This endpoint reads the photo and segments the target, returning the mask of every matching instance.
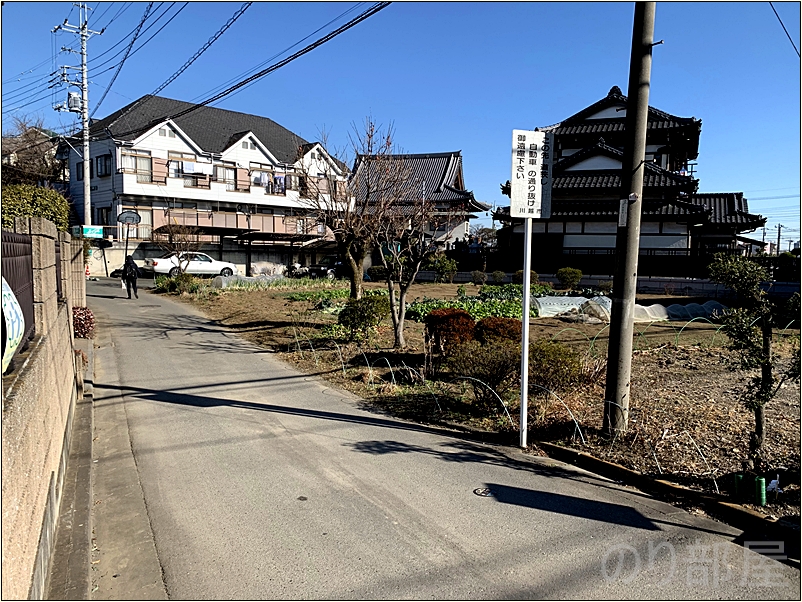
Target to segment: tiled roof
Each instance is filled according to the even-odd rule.
[[[766,218],[756,214],[749,213],[747,200],[740,191],[733,193],[704,193],[691,195],[690,202],[704,206],[711,213],[711,222],[723,224],[748,225],[761,226],[765,224]]]
[[[549,131],[558,134],[577,134],[623,131],[625,124],[625,117],[587,120],[587,118],[607,108],[614,107],[627,107],[627,96],[623,95],[618,86],[613,86],[606,97],[578,112],[559,123],[550,126],[539,128],[543,131]],[[647,121],[647,129],[664,129],[682,127],[695,124],[700,128],[702,122],[693,118],[678,117],[650,106]]]
[[[553,189],[559,190],[566,189],[588,189],[621,188],[620,170],[586,170],[566,171],[570,167],[576,165],[590,157],[602,155],[623,162],[623,152],[616,148],[606,145],[602,138],[596,144],[587,147],[557,162],[553,169]],[[651,188],[680,188],[690,192],[696,189],[696,181],[690,176],[686,176],[667,171],[652,163],[645,163],[644,187]]]
[[[664,201],[646,199],[643,203],[642,216],[650,217],[674,216],[680,218],[695,216],[712,225],[736,225],[739,231],[760,227],[767,221],[762,216],[748,213],[747,202],[741,193],[706,193],[691,195],[684,199]],[[584,218],[591,217],[603,218],[599,221],[607,221],[617,216],[619,208],[617,200],[597,200],[569,201],[552,199],[552,218]],[[502,221],[510,221],[509,207],[501,207],[494,213],[494,217]]]
[[[299,147],[308,144],[307,141],[268,118],[244,113],[204,106],[173,121],[206,152],[221,153],[248,131],[252,131],[279,161],[290,164],[296,161]],[[107,127],[116,139],[134,140],[148,129],[162,123],[168,118],[196,105],[192,103],[162,97],[146,96],[100,120],[92,123],[90,130],[92,136],[104,137]]]
[[[459,189],[453,186],[458,182],[462,173],[462,162],[461,151],[440,153],[391,155],[391,160],[403,161],[405,170],[408,170],[409,195],[420,195],[425,193],[427,199],[435,202],[439,206],[444,205],[464,204],[467,210],[476,211],[486,211],[491,206],[475,199],[472,192]],[[356,198],[367,196],[367,192],[362,189],[358,171],[366,161],[372,160],[364,155],[359,155],[354,165],[353,172],[357,180]]]

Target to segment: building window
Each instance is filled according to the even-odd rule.
[[[97,177],[105,177],[111,175],[111,171],[112,159],[110,154],[102,155],[96,158],[97,168]]]
[[[161,135],[162,137],[166,136],[167,132],[165,128],[159,128],[158,132],[160,137]]]
[[[176,137],[175,133],[172,129],[168,129],[168,137],[174,138]]]
[[[140,183],[152,183],[152,159],[148,151],[138,151],[135,153],[123,153],[121,158],[122,160],[122,168],[124,173],[129,173],[136,174],[136,180]]]
[[[84,177],[84,163],[85,162],[81,161],[76,164],[76,173],[78,181],[83,181]],[[89,165],[90,169],[90,179],[94,177],[94,162],[90,161]]]

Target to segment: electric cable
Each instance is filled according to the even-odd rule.
[[[120,72],[124,64],[128,57],[141,29],[145,22],[153,6],[153,2],[150,2],[146,8],[143,16],[137,29],[132,38],[130,43],[127,48],[126,52],[117,69],[110,81],[103,94],[90,115],[90,120],[104,100]]]
[[[769,4],[781,25],[793,47],[795,51],[800,59],[800,51],[798,50],[796,45],[791,37],[782,20],[774,7],[772,2],[770,0]]]
[[[308,53],[355,26],[390,5],[389,1],[376,3],[376,4],[347,23],[283,60],[232,86],[226,90],[202,102],[168,117],[164,117],[151,121],[148,125],[115,135],[118,139],[125,136],[147,130],[155,124],[168,119],[174,120],[223,98],[240,88],[278,69]]]
[[[154,26],[175,6],[175,2],[171,3],[161,14],[156,14],[164,7],[165,3],[161,1],[149,17],[149,19],[156,19],[141,31],[139,35],[143,35]],[[141,22],[136,27],[127,34],[119,41],[111,47],[105,51],[88,60],[88,66],[121,44],[128,42],[130,43],[130,36],[136,32],[141,26]],[[90,70],[94,74],[96,70],[112,62],[118,57],[126,51],[123,48],[100,64],[91,66]],[[117,63],[110,67],[106,71],[114,69],[119,64]]]
[[[144,97],[130,106],[119,118],[123,117],[137,106],[155,96],[162,90],[175,80],[217,40],[225,33],[254,2],[245,2],[238,10],[224,25],[220,30],[216,33],[177,71],[155,90],[151,94]]]
[[[134,50],[130,54],[127,58],[129,58],[135,54],[146,45],[163,30],[186,8],[189,2],[185,2],[179,10],[171,16],[167,22]],[[101,75],[115,68],[119,63],[118,64],[110,67],[109,68],[99,72],[93,72],[92,75],[95,76]],[[157,21],[152,24],[145,31],[149,29],[158,22],[158,18]]]

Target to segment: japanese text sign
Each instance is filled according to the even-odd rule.
[[[552,164],[553,150],[553,133],[522,130],[513,130],[512,143],[511,202],[510,213],[511,217],[524,218],[549,218],[551,213]]]

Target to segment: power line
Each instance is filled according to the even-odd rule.
[[[222,84],[192,99],[194,101],[208,94],[213,94],[241,78],[247,77],[254,72],[297,46],[311,37],[354,10],[365,2],[359,2],[354,5],[336,17],[298,41],[263,61],[257,65],[234,77],[228,80]]]
[[[800,59],[800,52],[797,48],[796,45],[790,35],[782,20],[774,7],[772,2],[768,2],[780,23],[795,51]]]
[[[179,76],[217,40],[254,2],[245,2],[238,10],[226,23],[223,27],[206,42],[183,66],[148,96],[133,104],[119,117],[122,118],[142,102],[146,102],[146,100],[153,97],[166,87]]]
[[[101,98],[94,108],[90,117],[91,118],[95,113],[104,100],[121,70],[123,65],[128,57],[141,29],[148,17],[154,2],[150,2],[146,8],[142,18],[141,19],[139,25],[126,50],[123,58],[119,64],[118,68],[108,85]]]
[[[308,53],[382,10],[392,3],[387,1],[377,3],[369,9],[347,23],[287,58],[232,86],[226,90],[202,102],[171,116],[160,118],[158,122],[168,119],[174,120],[223,98],[238,89],[282,67],[300,57]],[[150,124],[124,133],[115,134],[119,138],[149,129],[154,122]]]
[[[175,6],[175,2],[171,3],[162,13],[155,17],[156,13],[164,7],[165,3],[161,2],[153,12],[149,18],[155,18],[155,20],[139,33],[144,34],[154,26]],[[135,33],[140,26],[139,24],[132,31],[127,34],[116,44],[93,59],[88,60],[90,63],[106,54],[114,48],[125,42],[129,41],[129,36]],[[102,63],[93,67],[94,71],[112,62],[126,50],[122,49],[115,54],[107,59]],[[103,72],[114,69],[119,64],[114,64]],[[99,73],[93,72],[93,76]]]

